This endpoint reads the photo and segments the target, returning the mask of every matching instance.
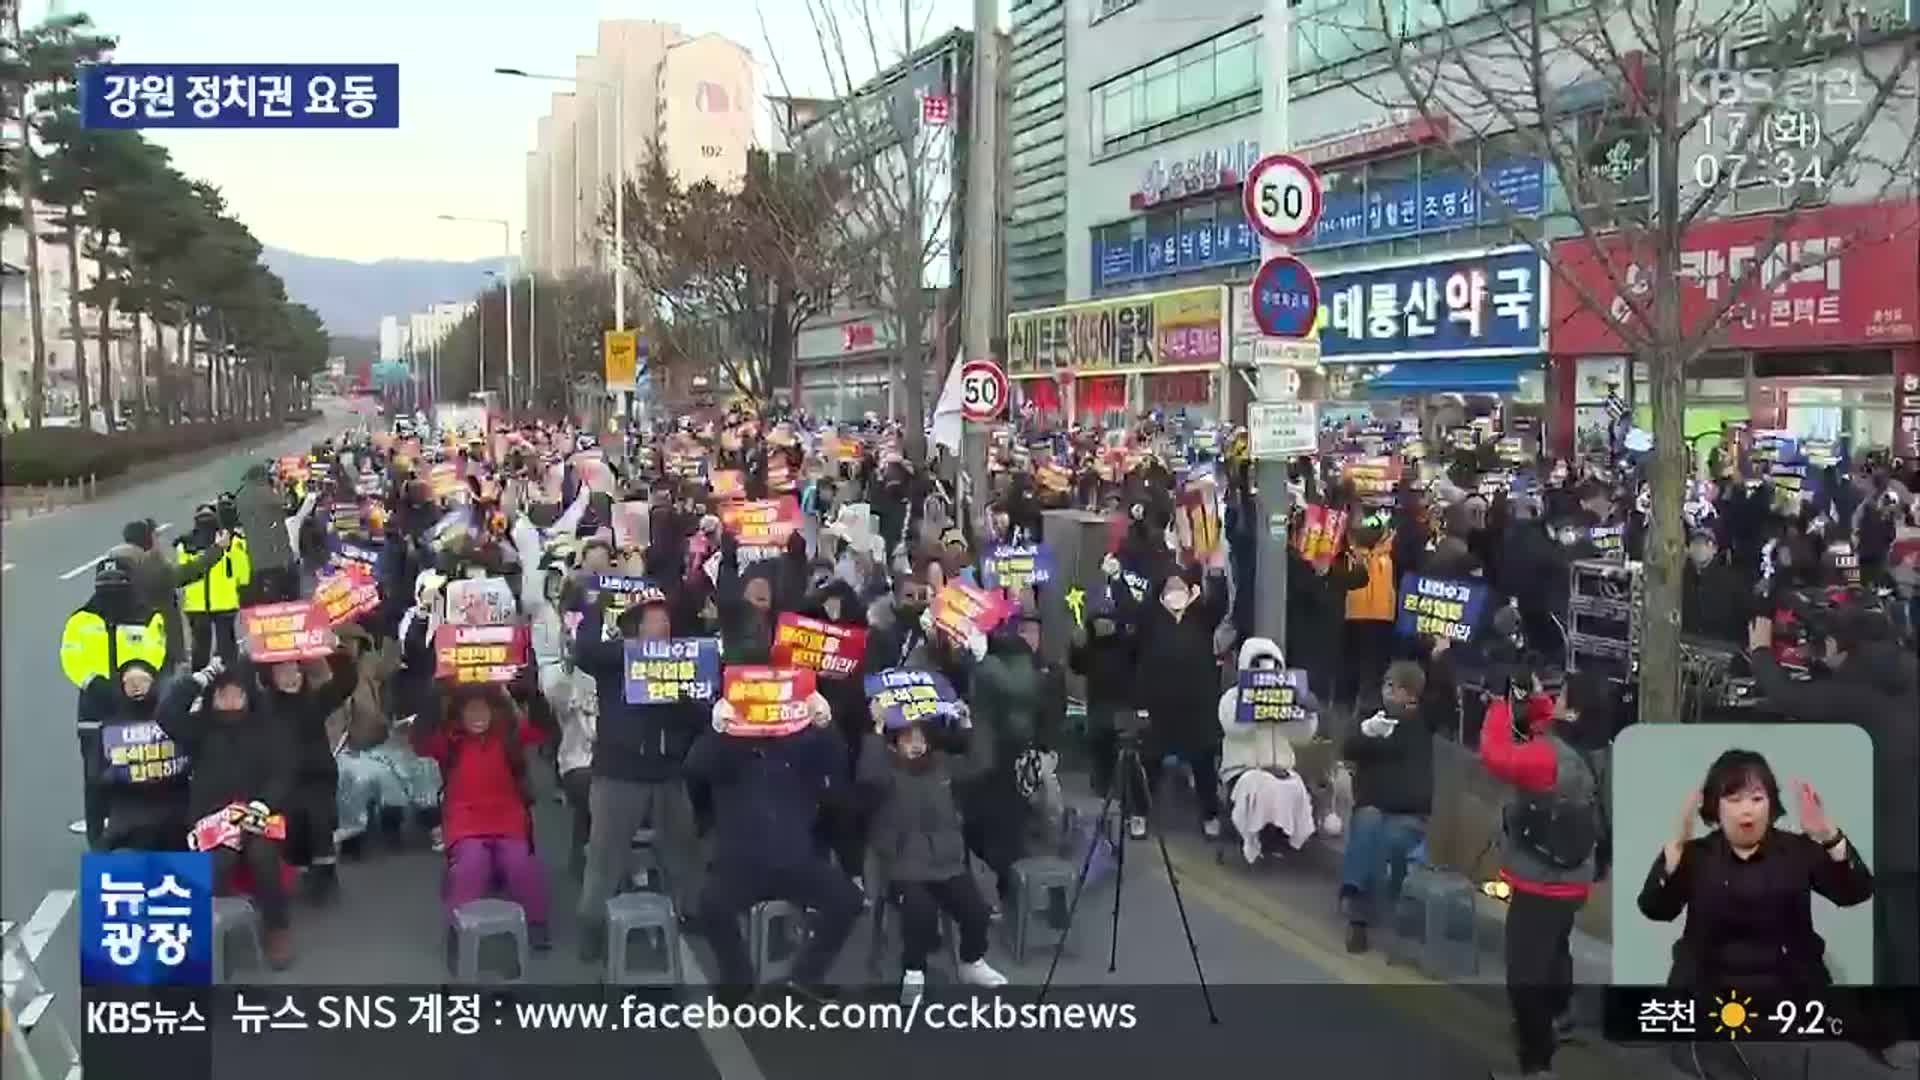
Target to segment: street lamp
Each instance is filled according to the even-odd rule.
[[[626,330],[624,295],[624,123],[624,95],[622,82],[585,79],[569,76],[537,74],[513,67],[495,67],[494,74],[581,86],[590,86],[613,95],[615,135],[615,260],[614,274],[615,290],[615,330]]]
[[[507,411],[511,414],[513,407],[513,381],[515,372],[512,291],[513,286],[511,234],[509,221],[502,219],[467,217],[440,213],[439,219],[443,221],[499,225],[502,229],[503,243],[503,269],[501,274],[505,289],[505,330],[507,371],[505,399]],[[484,337],[482,339],[481,384],[484,389]]]

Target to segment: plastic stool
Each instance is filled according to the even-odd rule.
[[[244,944],[252,951],[248,966],[263,964],[264,956],[261,938],[261,925],[257,910],[248,898],[236,896],[216,896],[212,903],[213,964],[215,981],[224,983],[232,976],[228,966],[227,938],[231,935],[242,934]]]
[[[1390,961],[1417,968],[1437,978],[1458,978],[1476,975],[1479,961],[1476,901],[1472,884],[1462,875],[1421,866],[1410,866],[1394,916],[1394,933],[1387,946]]]
[[[641,892],[618,895],[609,899],[606,906],[607,946],[606,981],[614,985],[678,985],[681,981],[680,940],[678,922],[670,898],[656,893]],[[641,945],[631,955],[645,963],[629,964],[629,949],[635,934],[642,934]]]
[[[789,977],[809,932],[803,912],[786,901],[771,900],[756,904],[749,914],[749,945],[756,982],[765,983],[780,981]]]
[[[494,981],[516,983],[526,979],[529,962],[528,928],[524,910],[518,903],[494,898],[483,898],[460,905],[453,911],[454,959],[454,978],[464,982]],[[516,950],[515,966],[511,975],[485,980],[480,951],[487,940],[499,937],[511,937]]]
[[[1067,930],[1066,915],[1078,877],[1077,869],[1061,858],[1037,856],[1016,860],[1011,871],[1013,881],[1010,899],[1014,909],[1010,912],[1013,956],[1016,963],[1024,963],[1027,949],[1032,938],[1032,923],[1034,916],[1043,912],[1054,917],[1055,929],[1064,937]]]

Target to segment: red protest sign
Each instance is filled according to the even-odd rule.
[[[863,628],[840,625],[784,612],[777,621],[771,653],[773,665],[799,667],[827,678],[840,679],[851,677],[859,668],[864,658],[867,634]]]
[[[955,641],[964,643],[975,629],[983,633],[989,632],[1009,613],[1005,597],[956,580],[946,586],[934,597],[933,617],[935,625]]]
[[[746,494],[743,473],[735,468],[725,470],[714,470],[711,474],[710,483],[713,496],[722,501],[744,499]]]
[[[291,601],[253,606],[240,610],[240,623],[249,658],[256,663],[265,664],[321,658],[330,655],[336,646],[336,640],[327,623],[325,613],[309,601]]]
[[[312,601],[313,606],[321,611],[328,626],[336,627],[370,613],[380,606],[381,596],[378,584],[355,563],[345,563],[339,572],[333,573],[322,579],[316,589]]]
[[[740,502],[722,509],[723,526],[744,546],[783,547],[799,525],[801,516],[797,498],[787,496],[783,498]]]
[[[299,455],[287,455],[278,459],[277,472],[282,480],[290,483],[304,481],[308,475],[308,466],[305,458]]]
[[[1347,529],[1348,517],[1347,512],[1334,510],[1318,504],[1310,504],[1304,509],[1302,525],[1295,538],[1295,546],[1302,558],[1310,562],[1330,558],[1338,552]]]
[[[460,684],[509,683],[528,661],[530,641],[529,628],[523,625],[441,625],[435,635],[435,678]]]
[[[767,463],[767,482],[768,490],[777,493],[791,493],[795,491],[795,475],[785,454],[775,453]]]
[[[793,667],[751,666],[728,666],[725,672],[725,698],[733,710],[735,719],[728,729],[729,734],[755,736],[776,736],[794,733],[811,722],[808,701],[817,688],[814,672]]]

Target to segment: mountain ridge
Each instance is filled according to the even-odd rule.
[[[500,270],[499,258],[459,261],[394,258],[368,262],[309,255],[270,246],[263,249],[262,262],[284,280],[289,299],[314,308],[333,335],[378,336],[381,316],[423,311],[433,303],[467,300],[488,286],[487,272]]]

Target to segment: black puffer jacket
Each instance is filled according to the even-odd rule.
[[[248,664],[243,663],[221,675],[205,690],[193,677],[177,678],[164,692],[155,718],[193,762],[188,790],[187,811],[189,824],[231,803],[260,801],[277,810],[284,806],[292,789],[294,770],[292,749],[283,726],[273,716]],[[213,711],[213,693],[226,684],[237,685],[247,692],[249,705],[244,712],[228,715]]]
[[[296,779],[302,782],[332,781],[337,775],[337,767],[326,729],[327,719],[352,696],[358,681],[358,668],[349,652],[342,648],[327,659],[331,677],[324,685],[314,686],[310,676],[299,693],[285,695],[272,687],[270,670],[260,669],[261,688],[267,698],[267,706],[275,721],[283,727],[294,756]]]

